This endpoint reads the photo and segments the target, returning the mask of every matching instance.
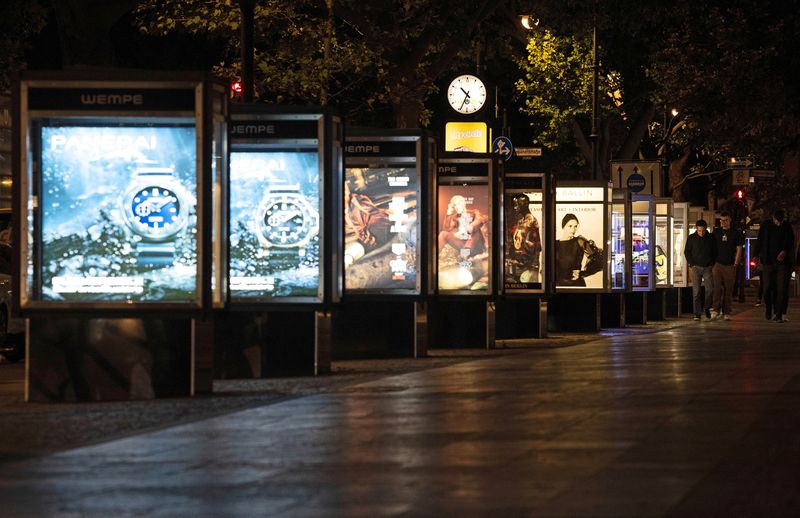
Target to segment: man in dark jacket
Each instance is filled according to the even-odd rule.
[[[730,320],[732,312],[732,297],[736,268],[742,262],[742,250],[744,238],[742,231],[731,227],[732,217],[728,211],[721,211],[720,216],[720,227],[714,229],[712,236],[715,240],[716,252],[716,260],[713,270],[714,293],[711,314],[711,319],[721,318],[725,320]]]
[[[778,209],[773,213],[772,221],[765,222],[760,227],[755,251],[763,268],[764,298],[766,319],[781,322],[785,321],[783,317],[786,309],[788,281],[791,274],[794,248],[794,234],[790,224],[785,219],[785,213],[782,209]]]
[[[701,219],[696,222],[696,232],[689,235],[684,250],[684,255],[692,275],[692,289],[694,305],[694,320],[699,321],[703,312],[709,320],[711,318],[710,308],[712,303],[713,283],[713,268],[716,258],[716,248],[714,238],[707,231],[707,224],[705,220]],[[701,284],[705,286],[705,292],[704,301],[701,297]]]

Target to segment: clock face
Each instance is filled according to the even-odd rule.
[[[181,206],[178,196],[170,189],[158,186],[152,185],[140,189],[133,195],[130,206],[134,222],[136,222],[138,228],[148,234],[159,235],[170,234],[181,222]]]
[[[315,225],[314,216],[304,202],[292,195],[283,195],[278,197],[266,206],[264,213],[264,236],[271,245],[281,247],[289,247],[298,246],[306,241]]]
[[[486,89],[482,81],[474,75],[462,75],[455,78],[450,84],[447,91],[448,101],[451,107],[458,112],[464,114],[469,114],[474,113],[481,109],[486,102],[487,94]]]

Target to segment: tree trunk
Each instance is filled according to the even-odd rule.
[[[692,152],[692,148],[688,146],[684,148],[684,149],[679,158],[670,162],[669,167],[669,189],[672,193],[672,197],[674,201],[684,201],[683,190],[679,188],[678,189],[674,188],[683,180],[684,176],[683,172],[686,165]]]

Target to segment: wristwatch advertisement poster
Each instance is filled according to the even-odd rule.
[[[232,298],[257,298],[318,297],[320,282],[320,181],[319,156],[316,151],[271,151],[267,152],[232,152],[230,160],[230,288]]]
[[[417,169],[413,168],[397,167],[365,168],[351,167],[345,171],[344,201],[345,247],[344,254],[345,290],[378,291],[413,291],[417,289],[418,255],[417,223],[419,188]]]
[[[41,287],[43,300],[189,302],[195,299],[197,274],[196,203],[196,157],[195,128],[189,125],[153,126],[64,126],[46,125],[41,128]]]
[[[492,236],[487,185],[474,185],[438,185],[437,259],[438,263],[438,287],[440,291],[469,290],[479,292],[488,291],[490,287],[489,280]]]
[[[523,190],[505,190],[504,197],[504,288],[508,290],[521,289],[541,289],[543,276],[543,264],[544,230],[542,226],[542,192],[527,192]]]

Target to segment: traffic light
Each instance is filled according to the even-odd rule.
[[[743,189],[737,189],[734,194],[736,200],[740,202],[743,202],[745,197],[745,193]]]
[[[239,79],[231,82],[230,87],[231,94],[231,98],[238,100],[240,100],[242,95],[243,89],[242,83]]]

